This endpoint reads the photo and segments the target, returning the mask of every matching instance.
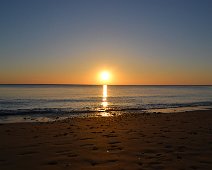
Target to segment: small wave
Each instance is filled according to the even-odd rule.
[[[89,102],[96,101],[101,98],[89,98],[87,99],[14,99],[6,100],[0,99],[0,104],[4,104],[19,103],[23,103],[38,102]]]
[[[63,108],[45,108],[41,109],[25,109],[9,110],[0,110],[0,116],[6,116],[23,115],[55,115],[72,114],[77,114],[88,113],[97,112],[97,110],[85,109],[79,109]]]
[[[106,111],[108,112],[113,111],[142,111],[152,109],[162,109],[175,108],[188,107],[192,107],[205,106],[212,107],[212,102],[196,102],[192,103],[182,103],[162,104],[149,104],[143,105],[145,104],[133,106],[120,106],[114,105],[107,108],[97,107],[89,108],[91,107],[77,108],[44,108],[24,109],[20,109],[12,110],[8,109],[0,110],[0,116],[23,115],[57,115],[59,116],[65,114],[73,115],[77,115],[87,113],[99,112]]]
[[[25,115],[61,115],[68,114],[72,115],[72,114],[76,115],[80,114],[89,113],[99,112],[106,111],[110,112],[111,111],[120,111],[137,110],[145,110],[142,108],[110,108],[102,110],[99,108],[83,110],[76,109],[72,109],[64,108],[66,109],[54,108],[46,108],[44,109],[27,109],[9,110],[0,110],[0,116],[6,116]]]
[[[184,103],[179,103],[163,104],[147,104],[147,108],[152,109],[159,109],[172,108],[187,107],[191,107],[206,106],[212,106],[212,102],[206,101],[208,102],[200,102]]]

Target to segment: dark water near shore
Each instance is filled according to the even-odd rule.
[[[17,121],[26,120],[30,121],[37,120],[42,121],[63,117],[88,115],[96,115],[105,116],[117,114],[123,114],[121,113],[132,111],[132,112],[161,111],[165,112],[172,111],[188,110],[208,108],[212,108],[212,86],[111,86],[106,86],[103,94],[103,86],[79,85],[0,85],[0,118],[1,122],[8,121]]]

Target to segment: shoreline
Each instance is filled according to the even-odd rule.
[[[162,114],[167,113],[165,114],[175,113],[190,112],[197,111],[212,110],[212,106],[199,106],[195,107],[180,107],[168,108],[148,109],[140,109],[138,108],[122,110],[110,110],[83,111],[70,113],[69,112],[65,113],[56,113],[46,112],[45,109],[41,109],[39,112],[45,111],[42,113],[37,114],[35,113],[30,115],[29,113],[9,115],[5,114],[0,116],[0,124],[21,123],[45,122],[51,122],[72,118],[79,118],[100,117],[111,117],[132,114],[147,114],[145,113],[152,114],[157,113]],[[39,110],[35,109],[37,113],[37,111]],[[26,113],[26,110],[22,110],[25,111]]]
[[[9,169],[212,169],[212,110],[201,110],[197,111],[193,111],[165,114],[167,113],[124,114],[119,116],[107,117],[70,118],[51,122],[32,122],[0,124],[0,169],[4,170]]]

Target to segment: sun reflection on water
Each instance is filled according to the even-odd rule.
[[[97,110],[99,111],[97,115],[100,116],[106,117],[111,116],[111,113],[108,112],[108,105],[107,96],[108,98],[107,89],[107,85],[103,85],[103,89],[102,98],[101,107]]]
[[[102,105],[104,109],[106,109],[108,105],[107,98],[107,85],[103,85],[103,93],[102,104],[100,105]]]

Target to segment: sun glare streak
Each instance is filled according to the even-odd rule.
[[[102,102],[101,104],[103,108],[103,110],[106,110],[107,106],[108,108],[107,96],[108,98],[107,89],[107,85],[109,81],[110,75],[111,74],[107,71],[104,71],[100,73],[100,78],[102,82],[103,86],[101,87],[103,87],[102,96]]]
[[[106,100],[107,96],[107,85],[103,85],[103,98],[105,98]]]
[[[105,109],[108,105],[107,98],[107,85],[103,85],[103,96],[102,101],[102,105]]]

